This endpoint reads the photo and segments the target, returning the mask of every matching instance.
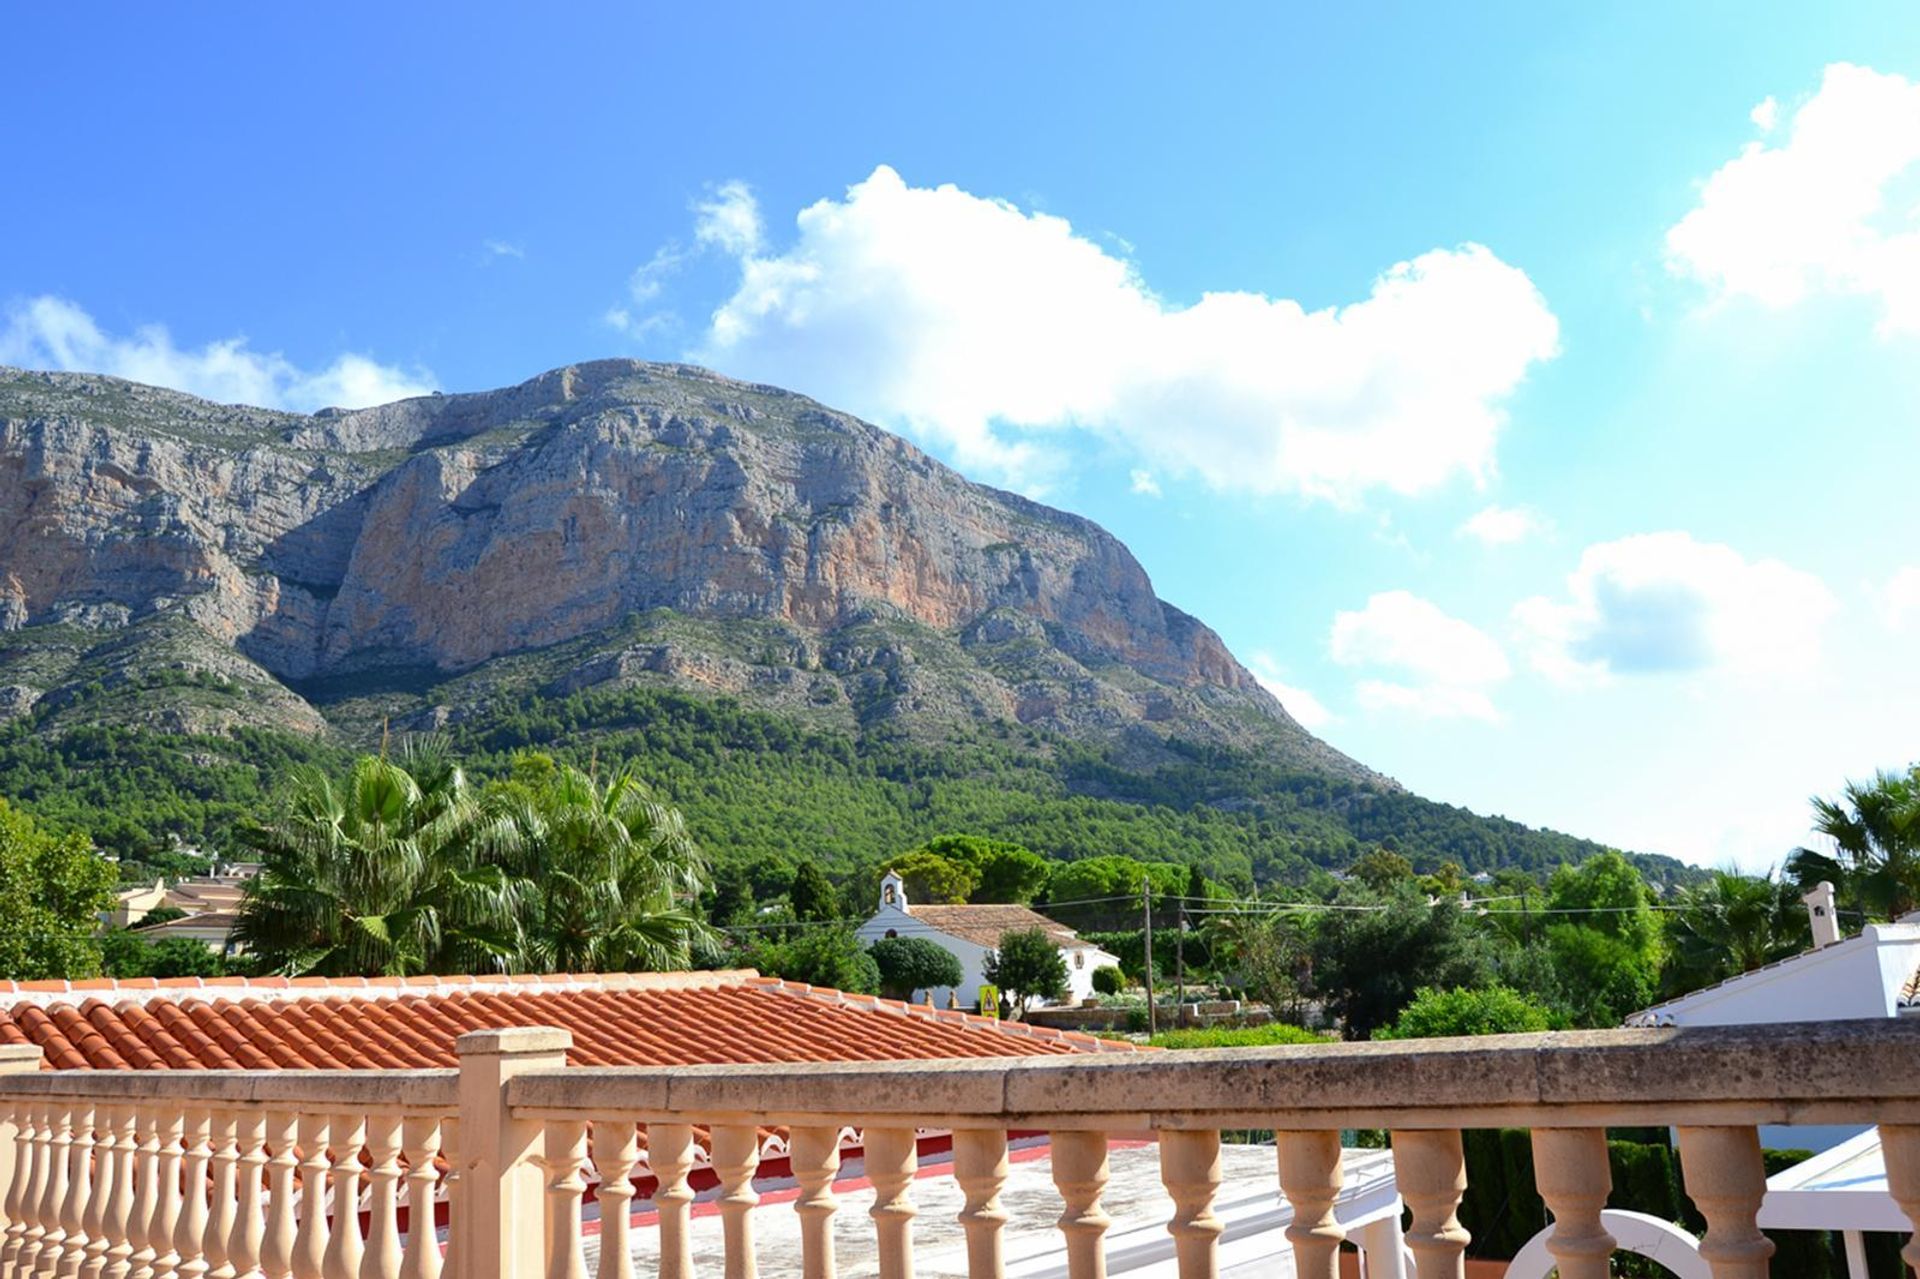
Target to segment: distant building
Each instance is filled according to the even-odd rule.
[[[1823,882],[1805,895],[1814,943],[1811,949],[1632,1014],[1624,1023],[1631,1027],[1758,1025],[1782,1023],[1920,1016],[1920,911],[1892,923],[1867,925],[1858,936],[1842,939],[1835,911],[1833,885]],[[1853,1134],[1857,1128],[1762,1128],[1763,1142],[1774,1148],[1802,1147],[1823,1150]]]
[[[987,983],[984,971],[986,957],[996,949],[1004,933],[1039,929],[1053,939],[1061,953],[1068,973],[1068,1003],[1077,1003],[1093,995],[1092,974],[1097,967],[1118,965],[1118,958],[1079,937],[1073,930],[1025,906],[996,904],[977,905],[913,904],[908,901],[904,881],[895,873],[883,877],[877,912],[855,932],[867,945],[887,937],[922,937],[944,948],[959,960],[963,974],[961,987],[913,992],[915,1002],[930,998],[939,1007],[951,1001],[970,1008],[977,1005],[979,988]]]

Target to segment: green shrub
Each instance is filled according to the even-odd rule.
[[[1373,1039],[1402,1039],[1532,1032],[1554,1028],[1554,1014],[1542,1004],[1507,987],[1497,985],[1480,989],[1437,990],[1423,986],[1391,1026],[1374,1030]]]
[[[891,998],[910,999],[915,991],[958,987],[964,976],[960,961],[950,952],[929,939],[893,937],[875,941],[869,951],[878,971],[882,993]]]
[[[1330,1041],[1324,1036],[1297,1026],[1283,1023],[1274,1023],[1262,1026],[1229,1028],[1219,1027],[1168,1030],[1155,1035],[1150,1042],[1155,1046],[1170,1049],[1191,1049],[1260,1046],[1290,1044],[1325,1044]]]
[[[1091,986],[1096,993],[1106,996],[1118,996],[1125,988],[1126,982],[1124,974],[1117,966],[1103,965],[1095,969],[1091,975]]]

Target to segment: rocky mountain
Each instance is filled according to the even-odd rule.
[[[1112,747],[1149,763],[1172,741],[1235,748],[1344,778],[1391,785],[1305,732],[1202,623],[1157,597],[1144,569],[1117,539],[1087,520],[967,480],[898,437],[796,394],[684,366],[601,360],[556,370],[512,388],[307,416],[217,404],[111,377],[0,370],[0,718],[32,715],[53,728],[102,721],[193,734],[249,723],[313,734],[391,717],[404,726],[442,726],[482,712],[500,696],[653,685],[716,693],[848,731],[890,722],[925,736],[964,722],[1001,721]]]

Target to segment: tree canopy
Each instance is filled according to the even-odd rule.
[[[997,948],[986,957],[983,970],[988,982],[999,988],[1012,1007],[1016,1018],[1022,1017],[1033,1001],[1062,998],[1068,987],[1067,967],[1057,944],[1044,930],[1036,928],[1004,933]]]
[[[878,971],[881,993],[895,999],[909,999],[915,991],[958,987],[964,976],[960,960],[949,951],[929,939],[914,937],[895,937],[876,940],[869,949]]]
[[[94,936],[98,914],[113,905],[117,870],[93,852],[87,840],[78,834],[56,835],[42,828],[32,817],[0,799],[0,921],[0,978],[28,980],[89,978],[99,973],[103,957]]]

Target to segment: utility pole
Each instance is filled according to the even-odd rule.
[[[1157,1020],[1154,1001],[1154,969],[1152,945],[1151,878],[1143,875],[1142,901],[1143,905],[1143,932],[1145,987],[1146,991],[1148,1032],[1150,1037],[1157,1033]]]
[[[1186,902],[1183,896],[1177,909],[1176,956],[1176,1025],[1183,1024],[1185,999],[1184,960],[1185,937],[1187,933]]]

